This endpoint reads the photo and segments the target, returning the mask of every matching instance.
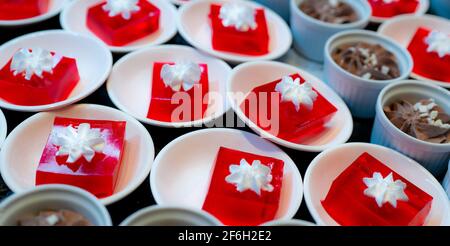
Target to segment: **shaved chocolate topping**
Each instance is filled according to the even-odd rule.
[[[422,100],[413,105],[409,102],[405,100],[401,100],[384,107],[384,111],[389,120],[398,128],[409,135],[418,139],[421,140],[433,143],[450,143],[450,116],[440,107],[435,103],[433,99],[428,99],[426,100]]]
[[[325,22],[337,24],[345,24],[354,22],[358,20],[358,15],[351,5],[339,0],[305,0],[300,3],[299,7],[301,11],[310,16],[314,18]]]
[[[379,80],[387,80],[396,78],[400,76],[400,70],[395,55],[378,44],[371,44],[363,42],[353,42],[344,44],[336,48],[332,53],[332,58],[340,67],[353,74],[366,79]]]

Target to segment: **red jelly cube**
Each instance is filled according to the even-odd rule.
[[[275,91],[276,86],[282,79],[278,80],[256,87],[252,91],[241,104],[241,108],[247,117],[258,125],[259,127],[275,136],[291,142],[299,143],[316,134],[320,133],[325,128],[324,124],[330,120],[337,111],[337,108],[332,104],[316,90],[313,88],[312,90],[317,93],[317,97],[313,104],[312,110],[302,106],[297,112],[295,105],[290,101],[281,101],[281,93]],[[298,74],[293,74],[289,76],[294,80],[299,78],[302,85],[306,81]],[[268,125],[268,121],[274,123],[278,123],[278,128],[273,125]],[[272,114],[274,113],[278,114],[278,117]]]
[[[105,1],[88,9],[87,16],[87,24],[88,28],[106,43],[109,45],[118,46],[122,46],[137,40],[155,32],[159,29],[160,10],[153,4],[146,0],[139,0],[138,4],[139,10],[131,12],[130,18],[126,19],[120,14],[110,17],[109,12],[103,9],[106,3]]]
[[[221,5],[215,4],[211,4],[210,9],[210,17],[212,32],[212,45],[213,49],[223,51],[255,56],[267,54],[269,51],[269,35],[264,9],[255,9],[255,21],[257,25],[256,29],[250,29],[247,31],[238,31],[235,26],[224,26],[220,17],[219,18]]]
[[[0,98],[13,104],[20,105],[30,106],[52,104],[67,99],[77,84],[80,79],[77,66],[75,59],[67,57],[58,57],[59,61],[53,68],[51,73],[44,71],[41,78],[35,74],[27,81],[26,77],[24,73],[19,73],[15,75],[11,68],[13,57],[0,71]],[[56,57],[54,53],[51,54]]]
[[[425,28],[420,27],[416,32],[411,41],[408,47],[408,49],[414,60],[414,65],[413,72],[419,75],[427,78],[444,82],[450,82],[450,55],[446,55],[441,58],[438,53],[434,51],[430,52],[427,51],[429,45],[427,44],[426,39],[430,35],[431,31]]]
[[[55,118],[53,127],[42,155],[39,164],[36,174],[36,185],[47,184],[64,184],[76,186],[85,189],[100,198],[109,196],[113,194],[117,180],[123,154],[125,142],[125,136],[126,122],[120,121],[96,120],[61,118]],[[95,155],[92,151],[91,161],[86,155],[82,154],[75,160],[70,160],[70,155],[62,151],[66,146],[61,143],[60,139],[65,139],[69,144],[69,149],[81,143],[85,144],[92,143],[104,146],[100,149],[95,149],[92,145],[87,147],[95,150]],[[71,133],[76,132],[78,137],[82,138],[87,135],[85,131],[81,130],[82,126],[86,127],[87,122],[91,131],[98,131],[98,136],[90,138],[86,141],[72,141],[73,137],[66,137],[70,125]],[[95,142],[99,137],[102,143]]]
[[[326,197],[322,202],[323,207],[334,220],[341,225],[346,226],[416,226],[423,225],[430,211],[433,198],[429,195],[375,158],[367,153],[363,153],[346,169],[334,180]],[[365,194],[365,191],[368,187],[363,179],[373,177],[375,172],[379,172],[384,179],[392,173],[393,181],[399,180],[405,184],[404,193],[408,198],[404,200],[396,200],[396,207],[389,202],[384,202],[379,206],[374,197]]]
[[[176,63],[164,62],[155,62],[153,65],[153,73],[151,95],[151,99],[147,117],[148,118],[160,121],[169,122],[191,121],[195,120],[202,119],[208,107],[207,98],[208,90],[208,69],[207,64],[198,64],[201,69],[200,81],[194,85],[192,89],[185,91],[182,87],[179,92],[175,91],[169,86],[166,85],[161,77],[161,70],[165,64],[172,65]],[[178,98],[182,98],[182,100],[174,100],[177,98],[176,93],[183,93],[185,94]],[[181,114],[180,111],[174,111],[181,107],[185,110]],[[189,105],[189,107],[184,107],[184,105]]]
[[[208,192],[203,207],[204,210],[209,212],[226,225],[239,226],[255,226],[274,219],[278,210],[282,185],[284,161],[273,158],[221,147],[218,152]],[[239,165],[243,160],[252,166],[257,164],[253,161],[260,161],[260,164],[270,168],[272,177],[270,184],[273,188],[272,191],[261,189],[259,195],[253,189],[246,189],[239,192],[235,183],[231,183],[226,180],[231,173],[232,165]]]
[[[372,8],[372,15],[376,17],[385,17],[383,18],[391,17],[403,14],[408,14],[416,12],[417,9],[419,5],[419,1],[417,0],[402,0],[392,1],[388,3],[383,0],[369,0],[369,2]]]
[[[39,15],[43,14],[48,11],[49,0],[0,0],[0,20],[15,20],[31,18]]]

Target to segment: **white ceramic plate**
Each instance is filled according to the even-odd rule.
[[[428,10],[430,6],[429,0],[419,0],[419,5],[415,12],[415,13],[400,15],[392,17],[376,17],[372,16],[370,19],[371,22],[381,24],[379,23],[383,23],[385,21],[390,20],[396,18],[400,16],[404,16],[408,15],[419,16],[424,15]]]
[[[35,187],[35,176],[37,167],[43,150],[52,127],[55,116],[77,118],[111,120],[121,120],[127,122],[126,131],[126,144],[115,192],[111,196],[101,199],[102,203],[106,205],[116,202],[128,195],[133,191],[142,183],[149,173],[152,165],[155,151],[152,139],[145,127],[132,117],[118,110],[104,106],[89,104],[79,104],[58,111],[37,113],[18,125],[8,136],[0,153],[0,171],[3,179],[9,188],[14,192],[21,192],[30,188]]]
[[[2,111],[0,109],[0,150],[2,145],[6,137],[7,131],[7,122],[5,117]]]
[[[108,46],[111,51],[121,53],[128,52],[146,47],[162,44],[170,40],[177,32],[176,22],[177,16],[177,12],[176,8],[165,0],[148,0],[161,10],[160,27],[158,31],[124,46]],[[86,25],[87,9],[104,0],[74,0],[65,8],[60,17],[61,26],[66,30],[84,34],[94,37],[101,41],[95,34],[90,31]]]
[[[384,23],[379,27],[378,32],[382,35],[389,37],[405,48],[407,48],[413,37],[415,33],[419,27],[426,27],[430,29],[435,30],[441,31],[446,33],[450,33],[450,21],[444,18],[430,15],[426,15],[422,16],[402,16],[389,20]],[[450,82],[445,82],[433,80],[419,75],[412,72],[410,76],[415,79],[435,83],[443,87],[450,88]]]
[[[433,201],[427,225],[448,225],[450,217],[449,201],[443,189],[439,183],[428,171],[415,161],[393,150],[381,146],[365,143],[349,143],[325,151],[319,154],[311,163],[306,171],[304,184],[305,188],[305,201],[310,212],[315,221],[320,225],[338,225],[328,214],[321,204],[321,202],[326,196],[335,178],[340,174],[360,155],[365,152],[369,153],[393,170],[429,194],[433,197]]]
[[[137,51],[129,54],[121,58],[114,66],[111,74],[107,83],[107,90],[110,97],[114,104],[123,111],[128,113],[142,122],[158,126],[169,127],[186,127],[204,123],[208,123],[224,114],[229,108],[226,102],[226,82],[232,69],[226,63],[218,59],[205,55],[190,47],[178,45],[163,45]],[[214,98],[217,102],[212,102],[207,110],[203,119],[187,122],[163,122],[147,118],[147,114],[151,97],[151,89],[153,62],[175,62],[179,60],[187,60],[199,63],[205,63],[208,65],[209,87],[209,92],[218,94]]]
[[[286,147],[299,150],[311,152],[319,152],[323,150],[346,142],[351,135],[353,128],[353,121],[349,110],[346,105],[339,96],[322,81],[309,73],[296,67],[278,62],[264,61],[259,61],[242,64],[234,68],[230,77],[227,83],[228,91],[228,99],[229,103],[240,119],[261,136]],[[311,83],[316,90],[317,90],[339,110],[327,124],[327,129],[320,133],[306,140],[301,144],[293,143],[279,138],[260,128],[246,116],[240,107],[243,100],[255,87],[265,84],[283,77],[294,73],[298,73],[305,79]],[[239,94],[246,96],[243,97],[232,97]]]
[[[0,27],[14,27],[27,25],[37,23],[48,19],[53,17],[59,13],[65,6],[65,5],[69,3],[70,0],[50,0],[49,10],[45,13],[35,17],[17,20],[0,20]]]
[[[273,144],[253,134],[235,129],[217,128],[212,128],[192,132],[184,135],[174,140],[161,150],[156,158],[150,177],[150,184],[153,196],[158,205],[178,206],[194,208],[202,208],[209,186],[211,175],[218,150],[222,146],[252,153],[273,157],[284,161],[284,176],[280,200],[279,209],[275,218],[278,219],[290,219],[295,215],[301,204],[303,190],[302,179],[298,169],[290,157],[279,148]]]
[[[207,53],[233,63],[239,63],[257,60],[270,60],[278,58],[288,51],[292,42],[292,36],[289,28],[285,21],[274,12],[267,8],[264,7],[270,36],[269,53],[261,56],[253,56],[243,55],[227,52],[217,51],[212,48],[211,39],[211,33],[208,14],[209,15],[210,3],[224,3],[224,0],[198,0],[182,5],[179,10],[178,29],[183,38],[190,44]],[[228,0],[229,1],[235,1],[244,3],[254,7],[258,7],[262,8],[263,6],[250,1]]]
[[[57,109],[74,103],[86,97],[95,91],[102,85],[109,75],[112,65],[112,57],[111,53],[104,44],[95,39],[85,36],[60,30],[48,30],[27,34],[12,40],[0,46],[0,67],[4,67],[18,49],[23,48],[27,48],[40,47],[68,57],[75,58],[80,76],[80,80],[70,95],[66,100],[51,104],[34,106],[23,106],[10,103],[0,99],[0,106],[12,110],[33,112],[51,110]]]

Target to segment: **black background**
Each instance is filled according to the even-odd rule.
[[[150,189],[148,177],[135,191],[123,199],[107,207],[116,226],[127,217],[136,211],[147,206],[156,204],[153,198]],[[59,22],[59,15],[46,21],[29,26],[18,28],[0,28],[0,44],[22,35],[36,31],[54,29],[61,29]],[[186,133],[199,129],[201,128],[164,128],[148,125],[144,125],[150,133],[153,139],[155,146],[155,154],[157,155],[162,148],[174,139]],[[349,142],[370,142],[370,136],[373,120],[358,119],[354,117],[354,127],[352,135]],[[307,167],[312,160],[318,153],[311,153],[299,151],[281,147],[293,160],[297,165],[303,178]],[[88,97],[78,103],[89,103],[105,105],[116,108],[108,97],[105,84]],[[8,126],[8,133],[24,120],[34,114],[31,113],[16,112],[4,109],[2,109],[7,120]],[[303,200],[301,206],[294,218],[313,221],[304,201]],[[0,178],[0,199],[10,195],[11,193]],[[188,44],[178,34],[172,39],[168,43],[172,44]],[[114,62],[118,60],[122,55],[113,54]],[[369,26],[369,29],[373,30],[377,27]],[[242,129],[251,132],[249,128]]]

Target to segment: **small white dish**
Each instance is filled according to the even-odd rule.
[[[34,106],[25,106],[13,104],[0,99],[0,107],[16,111],[37,112],[57,109],[74,103],[83,99],[95,91],[102,85],[109,75],[113,62],[111,53],[104,44],[95,39],[85,36],[60,30],[48,30],[27,34],[12,40],[0,46],[0,67],[4,67],[18,49],[23,48],[29,48],[38,47],[46,49],[68,57],[75,58],[80,76],[80,80],[68,98],[65,100],[51,104]]]
[[[242,64],[234,68],[230,77],[227,83],[228,91],[228,100],[238,117],[257,133],[264,138],[286,147],[298,150],[312,152],[319,152],[331,147],[344,143],[350,138],[353,128],[353,121],[349,110],[341,98],[321,80],[307,72],[299,68],[284,63],[268,61],[256,61]],[[256,87],[270,82],[279,79],[284,76],[288,75],[298,73],[326,98],[335,106],[338,110],[332,119],[326,124],[327,129],[320,133],[306,140],[301,144],[293,143],[277,137],[262,129],[245,115],[240,106],[245,97]]]
[[[55,116],[77,118],[126,121],[126,142],[119,175],[114,194],[100,200],[103,204],[108,205],[118,201],[134,191],[145,179],[148,175],[152,165],[155,152],[152,138],[144,126],[132,117],[116,109],[100,105],[86,104],[78,104],[58,111],[38,113],[30,117],[17,126],[9,135],[5,142],[3,147],[0,152],[0,173],[7,186],[14,192],[20,192],[35,187],[35,180],[36,170],[43,150],[52,127]]]
[[[289,28],[285,21],[274,12],[268,8],[265,8],[261,5],[251,1],[229,0],[230,1],[240,2],[256,8],[264,8],[270,36],[269,53],[265,55],[257,56],[252,56],[213,50],[211,42],[211,31],[209,17],[210,5],[213,3],[225,3],[225,0],[198,0],[182,5],[179,9],[178,29],[182,37],[189,43],[195,47],[207,53],[232,63],[239,63],[258,60],[272,60],[280,57],[287,52],[291,45],[292,41],[292,36]]]
[[[49,8],[48,11],[40,15],[30,18],[15,20],[0,20],[0,27],[15,27],[28,25],[37,23],[51,18],[55,16],[60,13],[63,8],[71,1],[69,0],[50,0]]]
[[[125,219],[119,226],[218,226],[222,225],[219,220],[218,220],[207,212],[197,209],[192,209],[181,207],[172,207],[160,206],[157,205],[144,208],[134,213]]]
[[[114,104],[120,109],[136,118],[142,122],[153,125],[165,127],[189,127],[208,123],[223,115],[229,108],[226,102],[226,82],[231,72],[230,66],[224,62],[213,57],[205,55],[190,47],[179,45],[162,45],[141,50],[128,54],[116,62],[107,83],[107,88],[108,94]],[[188,60],[197,63],[205,63],[208,65],[209,87],[209,92],[213,93],[215,102],[209,105],[204,118],[198,120],[186,122],[165,122],[147,118],[147,114],[151,98],[153,62],[175,62],[181,60]]]
[[[313,223],[308,221],[293,219],[291,220],[278,220],[270,221],[266,223],[262,224],[262,226],[317,226]]]
[[[372,16],[370,20],[372,22],[378,24],[380,24],[386,21],[402,16],[410,15],[417,16],[421,16],[425,14],[428,10],[430,6],[430,0],[419,0],[419,5],[414,13],[408,14],[399,15],[391,17],[378,17]]]
[[[176,22],[177,16],[177,12],[176,8],[165,0],[148,0],[162,11],[161,13],[159,30],[143,38],[123,46],[108,46],[111,52],[124,53],[151,46],[162,44],[174,37],[177,32]],[[65,30],[88,35],[97,39],[103,42],[103,41],[90,31],[86,24],[87,10],[91,7],[103,1],[104,0],[74,0],[63,11],[60,16],[61,25]]]
[[[392,39],[402,46],[407,48],[413,37],[419,27],[425,27],[430,29],[439,31],[450,34],[450,21],[444,18],[431,15],[425,15],[423,16],[401,16],[387,21],[380,26],[378,30],[379,34],[386,36]],[[450,82],[444,82],[431,79],[422,76],[413,72],[409,75],[415,79],[429,82],[434,83],[446,88],[450,88]]]
[[[431,173],[437,177],[444,175],[447,169],[448,161],[450,157],[450,143],[432,143],[420,140],[409,135],[402,131],[391,122],[384,112],[384,108],[389,105],[400,100],[406,100],[412,103],[425,99],[433,98],[438,105],[448,114],[450,113],[450,92],[447,90],[436,85],[425,83],[421,81],[408,80],[392,84],[385,87],[379,94],[376,105],[376,114],[371,135],[370,142],[376,144],[388,147],[398,151],[415,160],[428,170]]]
[[[0,109],[0,149],[6,137],[7,131],[7,122],[5,117],[2,111]]]
[[[321,202],[326,196],[330,188],[333,181],[362,153],[367,152],[372,155],[393,170],[405,178],[433,197],[432,207],[426,225],[447,225],[450,215],[450,204],[446,195],[442,187],[439,183],[428,171],[415,161],[391,149],[381,146],[365,143],[348,143],[327,150],[319,154],[311,163],[306,171],[304,184],[305,190],[305,200],[309,211],[318,225],[329,225],[334,226],[338,225],[322,206]]]
[[[5,199],[0,205],[0,226],[14,226],[21,217],[36,213],[42,210],[54,210],[65,209],[80,213],[95,226],[112,226],[111,218],[105,206],[93,195],[79,188],[66,185],[43,185],[36,188],[30,189],[24,192],[15,194]]]
[[[302,200],[303,188],[302,179],[299,171],[296,165],[288,155],[275,145],[253,134],[239,130],[223,128],[212,128],[192,132],[177,138],[163,148],[156,157],[153,169],[150,175],[150,185],[153,196],[158,205],[179,206],[191,208],[201,209],[208,191],[212,172],[218,150],[222,146],[256,154],[273,157],[284,161],[284,175],[279,207],[275,219],[291,219],[296,213],[300,206]]]

